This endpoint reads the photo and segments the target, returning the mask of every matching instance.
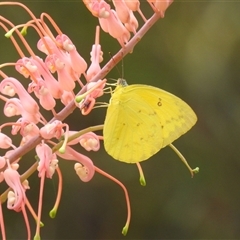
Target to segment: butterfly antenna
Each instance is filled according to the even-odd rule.
[[[121,60],[122,66],[122,73],[121,77],[123,80],[124,76],[124,67],[123,56]]]
[[[109,54],[111,58],[115,64],[115,66],[118,72],[119,76],[123,77],[123,57],[122,60],[122,73],[120,73],[120,71],[118,67],[116,62],[115,61],[114,57],[111,53],[110,51]]]

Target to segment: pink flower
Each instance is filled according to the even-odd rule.
[[[55,170],[58,166],[58,161],[56,158],[56,154],[52,153],[52,149],[47,145],[43,143],[42,143],[38,145],[37,144],[36,151],[38,158],[39,156],[39,161],[37,169],[39,172],[38,176],[41,177],[45,176],[45,174],[47,178],[52,178],[53,173],[54,175]]]
[[[37,123],[40,121],[40,116],[39,112],[31,113],[24,108],[27,105],[22,105],[22,101],[16,98],[11,98],[10,100],[9,98],[5,104],[4,108],[4,112],[5,116],[10,117],[18,115],[21,115],[23,118],[24,119],[30,122]]]
[[[73,78],[71,74],[71,69],[69,65],[67,64],[66,63],[66,59],[62,59],[62,57],[60,58],[57,54],[48,55],[45,61],[47,66],[52,69],[56,70],[56,71],[58,75],[58,79],[59,85],[62,90],[68,91],[72,91],[75,87],[75,83]],[[68,58],[68,56],[64,57],[67,58]],[[68,60],[69,62],[69,59]]]
[[[95,99],[103,95],[103,89],[105,85],[106,81],[106,79],[102,79],[104,80],[99,80],[96,82],[89,82],[87,86],[87,91],[82,95],[77,96],[75,100],[76,100],[77,106],[79,106],[83,115],[86,115],[90,113],[94,106],[96,101]]]
[[[9,167],[3,173],[5,181],[8,185],[8,186],[12,188],[13,192],[9,193],[8,201],[8,205],[7,205],[9,209],[12,209],[18,212],[21,210],[25,203],[26,196],[25,195],[25,190],[20,180],[20,176],[18,172]]]
[[[21,104],[26,111],[31,114],[34,114],[32,115],[38,114],[39,111],[39,107],[35,100],[29,94],[18,80],[14,78],[8,77],[1,81],[0,86],[0,90],[3,94],[12,96],[16,93],[19,97],[21,101]]]
[[[22,71],[21,71],[23,67],[20,66],[24,66],[27,68],[29,65],[34,66],[35,71],[31,73],[31,79],[37,84],[38,81],[43,80],[44,80],[48,89],[50,93],[54,98],[58,99],[61,97],[62,91],[57,81],[50,72],[48,68],[47,67],[46,63],[44,63],[39,57],[31,58],[27,58],[25,57],[17,61],[16,69],[21,73],[23,74]]]
[[[87,65],[84,59],[80,55],[77,51],[76,48],[71,41],[66,35],[62,34],[57,36],[55,41],[48,37],[44,37],[45,42],[41,39],[38,43],[38,48],[42,51],[48,55],[45,61],[47,68],[53,73],[57,70],[58,77],[58,81],[62,90],[71,91],[76,87],[74,81],[77,81],[81,74],[85,72],[87,68]],[[50,52],[46,49],[51,49],[51,52]],[[45,45],[47,42],[47,48]]]
[[[77,152],[73,149],[71,147],[67,146],[64,154],[57,153],[59,156],[67,160],[73,160],[79,162],[83,167],[84,165],[84,170],[86,174],[84,174],[83,178],[80,179],[85,182],[86,182],[90,181],[93,177],[95,173],[95,169],[92,161],[91,160],[91,159],[84,155]]]
[[[39,129],[35,123],[27,121],[26,119],[21,118],[17,120],[16,125],[13,125],[12,128],[11,134],[14,135],[15,135],[20,131],[21,136],[25,138],[24,139],[25,142],[31,139],[31,138],[39,135]]]

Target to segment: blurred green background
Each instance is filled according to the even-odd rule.
[[[139,184],[137,166],[121,163],[110,158],[101,146],[100,152],[87,153],[79,147],[80,151],[90,156],[95,165],[119,179],[128,189],[132,208],[132,218],[128,234],[124,238],[121,232],[126,220],[126,206],[123,190],[110,180],[98,174],[88,183],[81,182],[75,173],[72,162],[60,161],[59,165],[63,175],[63,194],[60,207],[56,219],[49,219],[48,212],[54,203],[58,179],[46,180],[42,221],[46,224],[41,230],[42,239],[240,239],[240,192],[239,188],[240,178],[240,153],[239,148],[240,126],[240,5],[240,1],[212,1],[175,1],[167,11],[164,19],[160,20],[144,37],[135,48],[133,53],[124,58],[124,76],[130,84],[142,83],[162,88],[182,98],[194,109],[198,116],[198,121],[191,131],[176,141],[175,145],[187,159],[192,167],[200,167],[200,172],[191,180],[189,172],[170,148],[163,149],[149,160],[142,163],[147,184],[144,188]],[[83,57],[89,62],[91,48],[94,40],[95,27],[99,22],[87,10],[81,1],[22,1],[38,16],[43,12],[49,13],[64,33],[70,37]],[[26,231],[22,214],[7,210],[4,203],[4,214],[8,239],[26,239]],[[66,121],[75,130],[103,123],[106,109],[96,109],[89,116],[83,117],[77,109]],[[10,41],[4,37],[4,31],[0,30],[0,53],[1,63],[17,61],[18,56]],[[18,7],[6,7],[0,6],[0,13],[16,24],[23,23],[29,20],[28,15]],[[115,54],[119,49],[119,44],[106,33],[101,32],[101,43],[104,54],[104,64],[111,58],[108,52]],[[37,207],[39,180],[36,174],[29,179],[31,189],[26,193],[33,205]],[[20,170],[34,162],[34,152],[22,159]],[[31,28],[27,38],[33,49],[36,50],[37,36]],[[24,82],[29,82],[15,73],[12,67],[2,69],[10,76],[16,76]],[[145,2],[141,2],[143,12],[148,18],[151,14],[151,10]],[[118,70],[114,68],[107,77],[116,79],[120,76]],[[33,235],[35,230],[33,220],[30,216]],[[1,117],[1,123],[6,122],[5,118]],[[108,101],[108,96],[102,100]]]

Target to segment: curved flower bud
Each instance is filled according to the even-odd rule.
[[[45,41],[48,45],[51,50],[50,54],[46,49],[45,43],[41,39],[38,43],[38,47],[41,51],[45,52],[48,56],[45,60],[46,65],[53,74],[57,70],[58,76],[58,80],[61,90],[71,91],[74,89],[75,85],[74,81],[78,80],[80,76],[81,72],[86,70],[87,67],[83,67],[85,61],[81,57],[76,51],[75,46],[71,42],[69,38],[65,35],[61,35],[56,38],[56,41],[54,41],[48,37],[44,37]],[[61,95],[57,97],[53,96],[55,98],[61,98]],[[78,64],[82,64],[79,67]],[[82,67],[85,68],[85,70],[82,69]]]

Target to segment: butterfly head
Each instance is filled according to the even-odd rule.
[[[119,78],[117,82],[117,85],[120,86],[124,87],[128,86],[127,81],[124,79],[123,78]]]

